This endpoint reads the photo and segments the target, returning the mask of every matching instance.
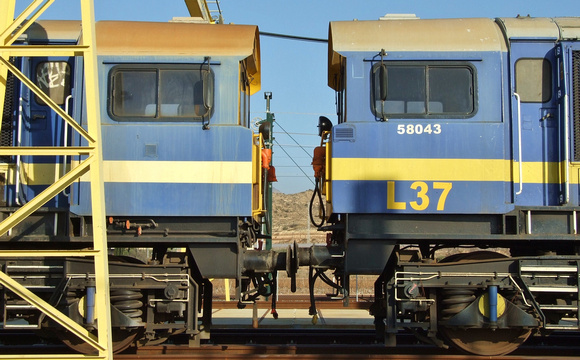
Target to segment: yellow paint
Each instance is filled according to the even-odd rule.
[[[196,161],[173,162],[169,161],[103,161],[103,177],[105,182],[142,183],[204,183],[227,184],[252,184],[252,162]],[[55,174],[60,174],[60,166],[56,169],[54,164],[21,164],[21,182],[31,185],[47,185],[55,182]],[[89,177],[85,174],[80,181],[89,181]],[[13,172],[10,181],[14,182]]]
[[[405,210],[406,208],[406,203],[404,202],[397,202],[395,199],[395,182],[393,181],[388,181],[387,184],[387,209],[394,210]]]
[[[478,303],[480,313],[485,317],[489,318],[489,294],[485,293],[480,299]],[[505,312],[506,308],[506,301],[504,297],[497,293],[497,318],[501,317]]]
[[[417,198],[421,201],[416,201],[410,202],[410,206],[415,210],[420,211],[427,209],[430,203],[429,198],[427,195],[427,191],[429,190],[428,185],[424,182],[418,181],[411,184],[410,188],[417,191]]]
[[[518,169],[519,163],[508,160],[480,159],[414,159],[364,158],[333,158],[331,162],[332,180],[364,180],[368,181],[379,180],[413,181],[417,180],[426,181],[488,181],[519,182],[519,176],[518,171],[511,171]],[[522,174],[525,183],[560,183],[562,163],[553,162],[547,163],[541,162],[524,162]],[[571,183],[578,183],[578,176],[570,178]]]
[[[436,189],[443,190],[443,191],[439,199],[437,206],[437,210],[439,211],[443,211],[445,206],[445,202],[448,195],[452,188],[452,183],[440,182],[434,182],[433,184],[433,188]]]

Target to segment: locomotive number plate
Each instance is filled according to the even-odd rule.
[[[441,211],[445,210],[445,204],[448,196],[452,188],[452,183],[448,182],[432,182],[431,186],[425,182],[421,181],[416,181],[411,184],[410,188],[417,198],[409,201],[397,201],[395,198],[395,191],[396,181],[387,181],[387,209],[392,210],[406,210],[408,206],[417,211],[422,211],[427,209],[432,201],[437,201],[437,211]]]

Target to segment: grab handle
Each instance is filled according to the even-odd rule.
[[[515,195],[520,195],[523,190],[523,172],[522,149],[522,138],[521,134],[522,130],[521,121],[521,99],[518,93],[514,92],[513,94],[517,101],[517,107],[518,129],[518,149],[519,171],[519,191]]]

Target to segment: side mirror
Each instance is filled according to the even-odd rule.
[[[386,66],[385,64],[381,64],[379,70],[379,87],[380,99],[381,101],[385,101],[387,100],[388,92],[387,87],[388,89],[388,81],[387,83],[388,78]]]
[[[267,122],[265,122],[261,124],[259,128],[259,132],[261,133],[264,140],[266,141],[270,141],[271,127],[271,123]]]
[[[208,71],[203,71],[203,96],[204,106],[207,110],[206,114],[209,114],[214,105],[214,79],[212,75],[211,71],[207,70]]]
[[[329,131],[331,130],[333,126],[331,121],[327,118],[324,116],[320,116],[319,118],[319,122],[318,126],[319,130],[318,135],[321,136],[325,131]]]

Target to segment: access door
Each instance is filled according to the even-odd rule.
[[[565,200],[565,191],[561,171],[561,164],[564,158],[561,143],[561,124],[559,120],[557,84],[556,80],[557,68],[555,46],[553,41],[523,41],[511,40],[510,63],[512,108],[513,178],[514,204],[522,206],[553,206],[562,204]]]
[[[16,126],[16,145],[21,146],[33,146],[38,147],[51,146],[70,146],[70,128],[60,116],[37,95],[25,86],[21,85],[21,96],[19,100],[19,114]],[[22,62],[22,69],[33,82],[58,105],[70,114],[72,103],[73,76],[74,58],[36,58],[24,58]],[[29,201],[66,172],[68,158],[61,156],[19,156],[16,160],[16,174],[15,205],[22,205]],[[68,202],[64,193],[49,202],[46,206],[65,206]]]

